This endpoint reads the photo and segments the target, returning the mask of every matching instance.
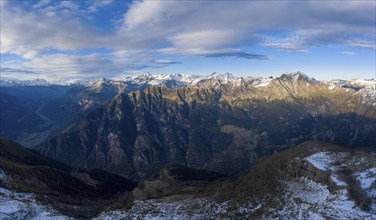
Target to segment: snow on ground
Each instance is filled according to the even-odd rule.
[[[358,180],[361,184],[362,189],[368,189],[375,183],[376,179],[376,167],[373,168],[369,169],[368,169],[363,172],[361,172],[357,174],[357,178]]]
[[[341,163],[335,165],[335,162],[340,161],[345,161],[344,158],[348,156],[348,153],[340,152],[341,153],[327,152],[320,152],[313,154],[305,158],[305,160],[309,162],[315,167],[320,170],[325,171],[330,171],[331,173],[330,179],[333,182],[338,186],[347,186],[347,184],[342,180],[341,179],[337,173],[338,167]]]
[[[342,86],[348,82],[346,80],[334,79],[333,80],[329,80],[321,81],[323,83],[329,86],[327,87],[331,90],[335,88],[341,87]]]
[[[369,168],[369,164],[365,158],[361,158],[357,156],[346,158],[349,154],[343,153],[324,152],[320,152],[311,155],[305,159],[318,169],[325,171],[329,171],[331,174],[330,178],[336,185],[341,187],[341,190],[346,190],[345,188],[347,185],[340,177],[337,172],[342,166],[347,167],[351,167],[355,166],[358,170],[365,166]],[[375,167],[360,171],[353,175],[359,182],[361,187],[368,196],[371,199],[372,203],[370,207],[370,212],[376,214],[376,167]],[[372,155],[369,156],[372,158]],[[345,194],[341,196],[345,196]]]
[[[272,78],[264,78],[260,77],[260,79],[259,77],[257,81],[256,79],[253,83],[254,86],[257,87],[264,87],[269,85],[272,80]]]
[[[7,177],[3,170],[1,168],[0,170],[0,181],[6,181]]]
[[[314,154],[313,154],[306,158],[305,159],[318,169],[322,170],[323,171],[327,171],[331,166],[330,164],[332,163],[331,154],[330,152],[319,152]]]
[[[196,220],[197,219],[208,219],[219,218],[220,214],[225,214],[227,211],[227,203],[217,203],[209,200],[196,198],[187,199],[176,201],[162,201],[158,200],[136,201],[132,207],[129,211],[114,211],[101,214],[96,220],[124,219],[142,219],[146,220],[169,219],[173,220],[184,219]]]
[[[311,155],[305,158],[304,159],[309,162],[318,169],[322,170],[323,171],[328,171],[328,170],[332,171],[336,171],[340,165],[345,163],[346,159],[345,158],[349,156],[349,153],[343,152],[336,152],[338,153],[332,152],[319,152]],[[339,162],[340,160],[340,164],[334,164],[338,162]]]
[[[376,79],[353,79],[348,82],[351,85],[363,86],[364,87],[371,85],[375,85],[376,81]]]
[[[338,178],[339,177],[333,174],[330,176],[331,181],[332,181],[338,186],[347,186],[347,184],[343,181]]]
[[[293,218],[298,219],[375,219],[376,215],[365,212],[356,207],[353,201],[348,198],[346,189],[341,189],[335,192],[330,192],[327,186],[321,184],[304,177],[297,179],[283,182],[286,188],[286,194],[284,198],[285,206],[284,204],[283,209],[276,214],[285,219]]]
[[[372,84],[368,85],[361,89],[355,94],[357,94],[361,95],[363,99],[362,102],[364,104],[373,105],[371,106],[376,106],[376,82],[375,80]]]
[[[17,193],[7,189],[0,187],[0,219],[6,220],[7,219],[19,219],[42,220],[65,220],[71,218],[60,215],[50,208],[42,205],[37,202],[32,194],[26,193]]]
[[[363,190],[365,190],[367,194],[371,199],[372,201],[371,207],[371,212],[376,213],[376,167],[373,167],[362,172],[355,174]]]
[[[33,194],[29,193],[19,193],[0,187],[0,219],[3,220],[26,219],[33,220],[65,220],[72,219],[58,214],[52,209],[48,207],[42,205],[35,200]],[[4,172],[0,168],[0,182],[4,181],[8,178]]]
[[[42,205],[37,202],[32,194],[26,193],[17,193],[7,189],[0,187],[0,219],[4,220],[9,219],[19,219],[42,220],[61,220],[72,219],[65,216],[60,215],[50,208]]]

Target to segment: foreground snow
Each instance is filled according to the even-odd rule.
[[[133,207],[128,211],[115,211],[104,213],[97,218],[97,220],[124,219],[143,219],[148,220],[155,219],[153,220],[162,219],[188,219],[192,220],[201,219],[208,219],[219,218],[227,212],[227,203],[217,203],[209,200],[196,198],[191,198],[178,201],[164,201],[158,200],[136,201]]]
[[[313,154],[312,155],[306,158],[305,159],[318,169],[324,171],[329,170],[327,169],[331,168],[332,158],[331,159],[332,154],[329,152],[321,152]]]
[[[19,193],[0,187],[0,220],[7,220],[21,219],[38,220],[66,220],[71,218],[64,216],[60,215],[54,210],[41,204],[35,200],[33,194],[29,193]],[[0,183],[6,181],[8,177],[4,173],[0,168]]]
[[[372,203],[370,209],[371,212],[376,214],[376,167],[365,170],[365,171],[362,172],[356,173],[357,179],[360,183],[361,186],[363,190],[365,190],[368,195],[371,199]]]
[[[372,219],[376,219],[376,215],[363,211],[356,207],[353,201],[348,198],[347,194],[347,190],[343,188],[334,192],[329,191],[328,187],[304,177],[296,180],[286,181],[283,182],[286,188],[286,194],[284,199],[285,205],[282,210],[276,213],[286,219],[290,218],[305,219]]]
[[[333,152],[328,151],[315,153],[302,159],[296,158],[296,160],[304,160],[317,169],[328,173],[330,178],[327,185],[305,177],[285,179],[281,180],[281,187],[284,191],[279,200],[281,207],[271,207],[266,203],[236,205],[225,202],[220,203],[206,198],[198,198],[191,195],[175,195],[168,197],[143,201],[135,201],[131,209],[126,211],[116,210],[103,213],[98,216],[96,220],[109,219],[203,219],[227,219],[246,218],[259,209],[263,211],[263,218],[268,219],[364,219],[376,219],[376,162],[374,153],[361,153],[354,155],[347,152]],[[71,218],[59,214],[51,208],[37,202],[33,194],[25,193],[18,193],[1,186],[8,178],[0,168],[0,219],[52,219],[63,220]],[[348,182],[340,171],[344,168],[353,169],[352,176],[371,200],[370,212],[364,211],[357,207],[348,195]]]
[[[24,193],[18,193],[8,190],[4,188],[0,187],[0,219],[6,220],[7,219],[14,219],[47,220],[66,220],[71,218],[65,216],[59,215],[56,211],[37,202],[32,194]]]
[[[361,170],[353,174],[353,177],[359,182],[360,186],[371,200],[370,212],[376,214],[376,166],[371,164],[364,158],[353,157],[348,153],[340,152],[342,153],[326,152],[319,152],[309,156],[304,159],[311,163],[315,167],[320,170],[330,172],[330,179],[338,186],[344,188],[348,185],[343,181],[338,173],[339,170],[344,167],[360,169]],[[371,162],[375,163],[374,156],[369,156],[373,161]],[[369,167],[365,169],[361,167]],[[347,196],[347,192],[343,194]]]

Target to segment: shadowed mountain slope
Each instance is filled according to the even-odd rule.
[[[50,159],[42,155],[37,152],[23,147],[6,139],[0,138],[0,170],[7,177],[0,180],[0,186],[6,188],[20,192],[34,193],[37,197],[38,201],[47,204],[51,203],[58,210],[70,216],[83,217],[95,214],[102,209],[104,205],[108,204],[107,198],[112,197],[112,199],[119,193],[124,193],[133,189],[136,185],[134,182],[119,176],[98,170],[93,170],[73,169],[68,166]],[[81,206],[89,211],[81,213],[79,211],[75,211],[72,206]]]
[[[188,86],[171,89],[156,86],[149,87],[144,90],[118,95],[113,99],[41,146],[39,151],[52,158],[72,166],[103,169],[134,179],[138,179],[149,175],[167,164],[178,164],[194,168],[205,169],[228,175],[244,170],[257,158],[311,139],[327,141],[351,147],[365,146],[375,147],[374,137],[376,136],[376,108],[373,101],[357,91],[340,87],[334,89],[303,74],[302,73],[282,75],[262,86],[255,86],[251,81],[236,81],[216,86],[205,86],[205,81],[199,86]]]

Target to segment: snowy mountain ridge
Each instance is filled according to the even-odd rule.
[[[4,87],[21,86],[49,86],[53,84],[47,81],[48,80],[37,78],[39,79],[27,80],[16,80],[18,79],[10,80],[5,80],[1,79],[0,82],[0,86]]]
[[[257,77],[251,76],[239,77],[229,73],[221,74],[215,72],[209,75],[192,75],[173,73],[175,74],[157,74],[145,73],[132,75],[128,76],[121,80],[117,80],[102,78],[95,80],[83,80],[75,79],[64,81],[54,82],[50,82],[44,79],[22,80],[0,80],[0,86],[4,87],[21,86],[42,86],[61,85],[66,86],[77,85],[89,87],[105,83],[106,84],[124,84],[136,86],[156,86],[177,87],[185,86],[210,85],[232,84],[240,86],[244,82],[250,83],[256,87],[261,87],[266,86],[275,78],[271,77]],[[304,80],[311,83],[322,83],[328,85],[331,90],[337,87],[344,87],[355,88],[358,90],[367,87],[371,87],[376,85],[376,79],[358,79],[346,80],[336,79],[319,81],[300,72],[293,73],[285,73],[275,79],[284,80],[291,80],[293,81]]]

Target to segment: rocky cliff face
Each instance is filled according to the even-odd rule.
[[[300,73],[283,75],[278,78],[256,83],[252,80],[237,79],[215,84],[211,81],[202,80],[193,85],[170,89],[165,87],[151,86],[142,91],[119,94],[104,106],[91,112],[88,116],[71,126],[63,132],[40,147],[42,153],[52,158],[73,166],[104,169],[136,180],[149,175],[166,164],[178,164],[194,168],[206,169],[224,174],[233,174],[246,168],[258,157],[270,154],[309,139],[323,140],[348,146],[356,147],[361,146],[375,147],[374,137],[376,136],[376,115],[375,100],[367,98],[361,90],[339,87],[334,88],[310,78]]]

